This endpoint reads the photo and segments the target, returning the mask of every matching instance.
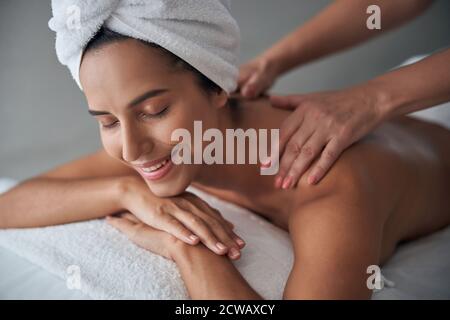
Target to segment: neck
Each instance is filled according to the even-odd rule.
[[[235,181],[236,171],[243,170],[244,165],[230,164],[210,164],[202,163],[199,173],[193,182],[194,185],[199,184],[206,187],[227,188],[234,179]],[[236,99],[232,99],[230,98],[226,107],[221,108],[217,110],[218,125],[217,129],[221,132],[223,139],[223,144],[224,148],[222,153],[225,159],[226,151],[225,147],[226,143],[225,138],[227,129],[231,129],[242,128],[243,126],[241,114],[242,112],[240,102]]]

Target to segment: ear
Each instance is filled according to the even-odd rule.
[[[227,105],[228,99],[228,95],[223,89],[219,92],[215,92],[212,94],[212,98],[213,106],[216,108],[221,108]]]

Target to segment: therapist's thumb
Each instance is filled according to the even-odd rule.
[[[247,81],[243,87],[242,90],[242,95],[247,98],[253,98],[257,97],[265,91],[270,86],[264,78],[263,74],[259,72],[255,72]]]
[[[297,95],[281,96],[272,95],[274,96],[270,96],[270,101],[272,105],[273,106],[279,108],[290,109],[294,109],[300,105],[303,101],[305,96],[301,95]]]

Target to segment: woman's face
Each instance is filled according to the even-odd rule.
[[[87,99],[90,113],[96,117],[99,123],[102,143],[107,153],[138,171],[154,194],[161,197],[177,195],[184,191],[197,175],[201,165],[191,165],[187,164],[175,165],[170,162],[171,151],[178,141],[171,141],[172,132],[178,128],[185,128],[193,134],[194,120],[200,120],[204,130],[218,126],[218,108],[226,104],[226,93],[207,93],[198,86],[195,76],[192,72],[176,70],[170,64],[170,60],[159,51],[133,39],[129,39],[108,44],[88,52],[84,55],[80,70],[80,81]],[[153,167],[144,170],[141,166],[153,161]]]

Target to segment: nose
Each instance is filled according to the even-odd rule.
[[[132,124],[130,125],[124,125],[122,133],[122,158],[127,162],[132,162],[137,160],[141,155],[150,153],[154,146],[152,140],[147,137],[143,131],[142,133],[138,126]]]

